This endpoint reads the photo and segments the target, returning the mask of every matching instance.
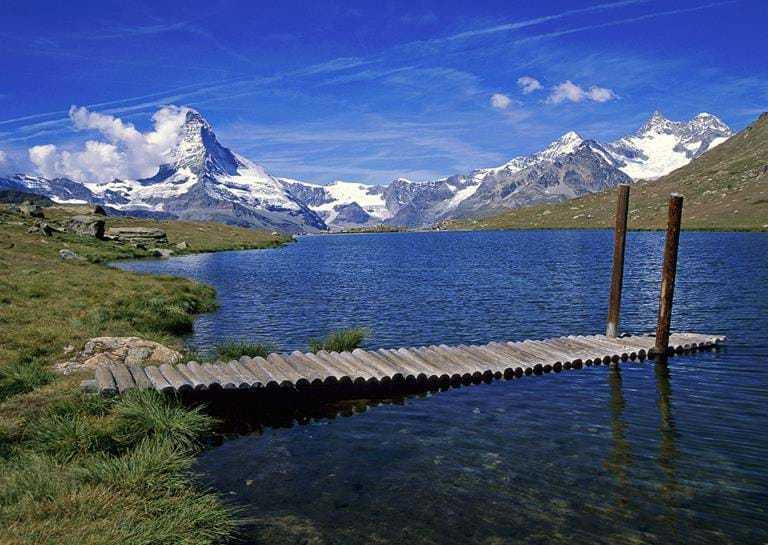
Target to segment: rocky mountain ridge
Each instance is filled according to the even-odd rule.
[[[86,202],[102,204],[113,213],[166,218],[205,220],[286,232],[305,232],[379,225],[424,227],[447,219],[484,216],[506,209],[567,200],[621,183],[668,172],[685,164],[726,140],[733,133],[719,118],[703,112],[687,122],[670,121],[657,112],[633,134],[605,144],[583,138],[573,131],[568,132],[537,153],[517,157],[498,167],[479,169],[437,180],[417,182],[399,178],[386,185],[374,185],[337,181],[324,186],[286,178],[275,178],[262,168],[220,144],[212,128],[198,111],[187,109],[179,141],[153,177],[136,180],[115,180],[105,183],[80,182],[66,178],[49,179],[21,174],[0,179],[0,189],[38,192],[60,202]]]

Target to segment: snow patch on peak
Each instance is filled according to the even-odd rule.
[[[540,160],[554,160],[562,156],[573,152],[584,141],[575,131],[569,131],[553,142],[546,148],[535,156]]]
[[[683,166],[724,141],[733,134],[730,128],[714,115],[704,112],[700,113],[689,121],[671,121],[663,116],[659,111],[655,111],[634,135],[628,135],[617,141],[603,145],[620,166],[621,170],[634,179],[655,179]]]

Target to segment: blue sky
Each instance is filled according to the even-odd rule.
[[[522,2],[444,1],[434,2],[215,2],[4,1],[0,29],[0,171],[32,170],[28,148],[51,143],[64,150],[81,150],[86,140],[102,140],[104,135],[76,128],[67,113],[72,104],[119,117],[142,131],[150,130],[152,114],[165,104],[189,105],[204,113],[225,145],[266,167],[272,174],[323,183],[338,179],[382,184],[400,175],[420,181],[504,163],[512,157],[536,151],[570,129],[588,138],[613,139],[635,130],[656,108],[672,119],[687,119],[704,110],[718,115],[739,130],[768,108],[768,41],[764,40],[768,3],[762,0],[708,1]]]

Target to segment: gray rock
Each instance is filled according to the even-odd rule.
[[[112,228],[108,229],[106,235],[110,238],[132,244],[165,244],[168,242],[166,232],[162,229],[146,227],[121,227],[119,228]]]
[[[47,223],[43,221],[38,219],[34,223],[32,227],[28,231],[28,233],[35,233],[39,232],[45,236],[51,236],[55,232],[59,233],[63,232],[61,229],[54,227]]]
[[[83,237],[102,239],[104,238],[105,224],[105,220],[95,216],[77,215],[70,218],[65,221],[64,226],[64,231]]]
[[[189,248],[189,244],[185,241],[179,242],[181,243],[176,244],[176,248],[182,250],[188,249]]]
[[[151,248],[149,251],[154,253],[156,257],[160,257],[165,258],[171,257],[173,255],[173,251],[171,249],[163,248]]]
[[[108,215],[105,209],[100,205],[95,205],[92,212],[95,215],[103,216],[107,216]]]
[[[22,214],[29,217],[41,218],[45,218],[43,210],[39,205],[33,204],[28,201],[26,201],[20,205],[19,209]]]
[[[59,252],[59,258],[66,260],[83,260],[85,259],[74,252],[68,249],[61,249]]]
[[[163,345],[137,337],[98,337],[88,340],[81,352],[70,356],[71,360],[54,365],[54,369],[61,373],[66,374],[87,370],[91,370],[100,365],[123,363],[127,365],[143,365],[152,364],[157,365],[177,363],[181,358],[180,353]]]

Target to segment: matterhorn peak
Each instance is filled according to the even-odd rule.
[[[216,135],[207,120],[196,109],[185,107],[185,118],[180,128],[180,140],[174,149],[170,153],[170,162],[165,168],[175,170],[188,169],[198,176],[219,174],[236,175],[238,167],[242,165],[232,152],[218,142]]]

